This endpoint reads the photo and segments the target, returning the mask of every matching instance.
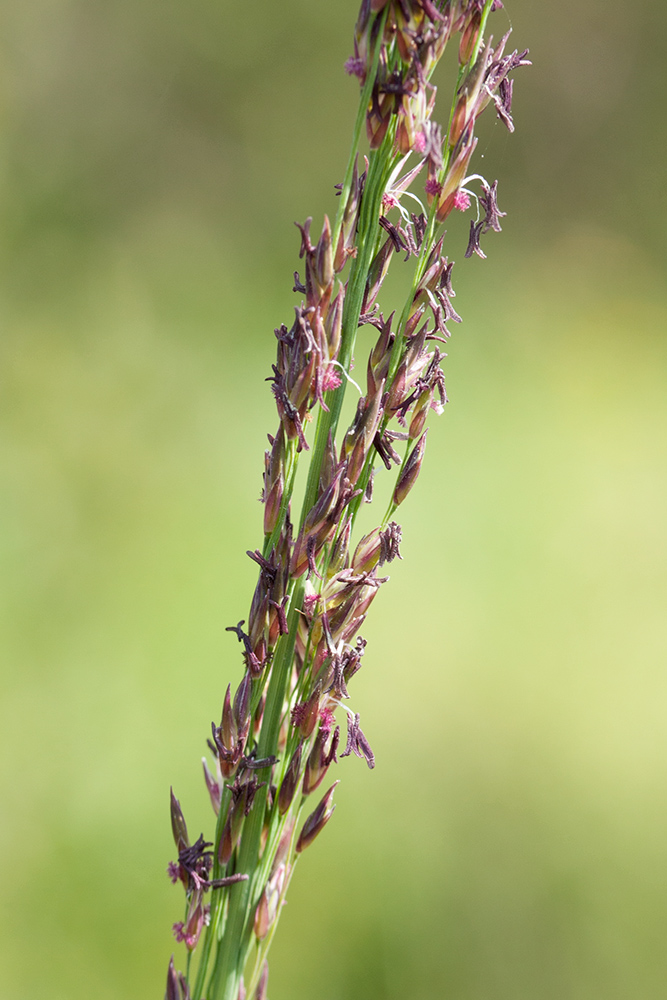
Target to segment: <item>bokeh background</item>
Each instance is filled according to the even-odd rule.
[[[666,6],[656,0],[562,0],[558,3],[507,0],[517,47],[529,46],[535,67],[516,73],[514,136],[488,118],[476,167],[499,181],[505,232],[486,238],[487,260],[464,261],[465,225],[452,225],[448,239],[463,324],[452,339],[446,370],[451,403],[432,431],[420,486],[403,508],[404,551],[364,630],[370,645],[352,695],[379,761],[372,774],[355,758],[341,762],[336,817],[298,868],[271,961],[271,1000],[663,1000],[667,990],[666,529],[665,65]],[[342,178],[358,90],[341,68],[349,53],[358,0],[189,0],[11,0],[2,9],[1,255],[3,664],[0,717],[1,997],[10,1000],[129,1000],[160,997],[182,899],[163,874],[173,851],[166,806],[173,782],[194,833],[213,829],[198,761],[228,680],[240,677],[239,647],[223,628],[246,616],[255,573],[243,552],[259,543],[261,452],[276,421],[265,379],[274,353],[273,328],[291,315],[298,235],[291,222],[336,211],[332,186]],[[498,36],[509,19],[494,14]]]

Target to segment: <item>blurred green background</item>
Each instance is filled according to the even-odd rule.
[[[486,238],[487,260],[464,261],[465,223],[451,226],[448,245],[463,323],[452,338],[446,370],[451,403],[433,429],[419,487],[403,508],[404,551],[365,628],[369,649],[351,695],[379,760],[372,774],[355,758],[340,762],[336,817],[299,866],[271,959],[271,1000],[658,1000],[667,994],[667,823],[665,490],[667,290],[665,286],[665,5],[657,2],[506,0],[517,47],[529,46],[535,67],[516,73],[514,137],[489,118],[482,130],[476,167],[499,181],[505,232]],[[333,185],[342,178],[358,90],[343,71],[358,2],[203,0],[11,0],[2,10],[0,209],[2,361],[2,696],[0,712],[1,996],[10,1000],[127,1000],[161,996],[182,899],[163,874],[172,851],[167,792],[173,782],[194,834],[213,829],[198,760],[227,683],[240,675],[238,646],[223,628],[246,616],[255,573],[244,552],[260,542],[259,488],[265,435],[276,423],[265,378],[274,354],[273,328],[291,316],[298,237],[291,221],[334,211]],[[498,36],[509,18],[494,14]]]

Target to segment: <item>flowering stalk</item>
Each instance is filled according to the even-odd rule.
[[[296,271],[294,289],[302,297],[292,325],[277,328],[277,357],[270,380],[280,423],[266,450],[263,482],[264,536],[262,548],[248,553],[259,569],[248,617],[229,629],[240,642],[245,674],[233,697],[228,686],[219,725],[213,724],[209,746],[215,768],[204,759],[204,775],[217,821],[214,841],[190,840],[180,804],[172,793],[171,815],[178,860],[169,864],[170,877],[184,886],[187,910],[173,932],[187,947],[187,973],[178,973],[171,959],[166,1000],[260,1000],[266,996],[268,973],[266,958],[297,859],[331,820],[335,780],[303,821],[301,814],[310,795],[321,787],[340,758],[356,754],[372,769],[376,760],[357,713],[347,706],[349,681],[360,668],[366,642],[358,633],[381,585],[385,565],[400,557],[401,527],[391,518],[414,486],[423,463],[430,411],[441,412],[447,400],[440,347],[451,336],[447,323],[459,322],[440,226],[454,209],[477,207],[465,256],[484,256],[479,239],[490,229],[501,230],[496,185],[467,170],[476,145],[475,122],[489,103],[512,131],[510,71],[527,63],[525,52],[504,55],[507,35],[496,46],[484,37],[488,17],[501,0],[362,0],[348,72],[360,79],[361,97],[350,158],[333,227],[325,216],[320,238],[311,239],[311,219],[300,227],[303,280]],[[390,504],[379,526],[354,543],[355,521],[361,502],[371,502],[376,456],[388,471],[397,468]],[[410,292],[397,321],[395,311],[385,318],[376,301],[392,260],[399,254],[416,261]],[[434,70],[450,40],[457,39],[459,69],[446,132],[435,122]],[[367,357],[365,392],[349,376],[358,329],[374,328],[376,340]],[[304,501],[297,522],[292,520],[292,496],[297,468],[304,454],[310,457]],[[348,381],[359,393],[354,419],[341,436],[337,431]],[[365,122],[369,151],[360,170],[361,134]],[[409,188],[423,177],[426,208]],[[421,211],[410,213],[403,203],[409,196]],[[308,428],[315,414],[318,418],[311,443]]]

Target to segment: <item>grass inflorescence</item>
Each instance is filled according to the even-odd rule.
[[[447,400],[442,364],[451,324],[461,322],[453,303],[452,263],[444,253],[443,223],[452,212],[474,210],[466,255],[485,256],[479,240],[488,230],[500,231],[497,185],[469,172],[477,118],[489,104],[511,131],[512,70],[527,63],[526,52],[505,54],[507,35],[496,44],[485,36],[488,18],[500,0],[363,0],[346,71],[360,80],[361,96],[350,155],[333,226],[326,216],[318,238],[311,236],[311,218],[300,227],[302,268],[294,276],[294,290],[300,297],[293,323],[276,328],[277,355],[270,379],[279,422],[265,455],[263,486],[264,536],[261,546],[248,554],[257,566],[258,578],[247,619],[229,627],[240,643],[245,675],[234,695],[228,686],[219,725],[214,722],[208,744],[213,764],[204,759],[205,780],[217,821],[214,838],[191,841],[180,804],[171,792],[171,817],[178,858],[168,866],[171,878],[185,889],[185,915],[173,931],[187,949],[186,973],[177,972],[172,958],[167,977],[167,1000],[264,1000],[268,978],[267,955],[296,862],[329,822],[335,807],[333,773],[340,759],[355,754],[373,768],[376,760],[358,713],[348,705],[350,683],[361,666],[366,643],[359,633],[374,598],[387,581],[386,566],[400,556],[401,528],[393,517],[416,483],[424,459],[430,413],[441,413]],[[458,44],[457,73],[444,127],[435,120],[436,89],[431,80],[447,44]],[[390,266],[398,257],[413,267],[409,294],[401,308],[386,314],[377,300]],[[354,531],[362,503],[372,503],[376,466],[392,477],[389,503],[378,525],[361,537]],[[358,329],[374,330],[373,343],[357,387],[350,374]],[[352,422],[339,434],[343,399],[349,384],[360,391]],[[304,499],[297,516],[292,507],[298,467],[308,462]],[[318,792],[319,802],[305,810],[309,796]]]

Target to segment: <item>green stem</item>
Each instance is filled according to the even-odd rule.
[[[474,65],[482,45],[487,21],[493,5],[493,0],[486,0],[484,8],[481,17],[479,34],[468,65]]]
[[[293,876],[297,861],[299,856],[294,854],[294,848],[298,826],[304,800],[302,800],[296,813],[290,846],[287,857],[290,861],[290,869],[282,893],[274,921],[265,940],[258,949],[255,972],[247,985],[247,996],[252,997],[261,973],[262,964],[268,953],[279,922],[280,908],[285,897]]]

